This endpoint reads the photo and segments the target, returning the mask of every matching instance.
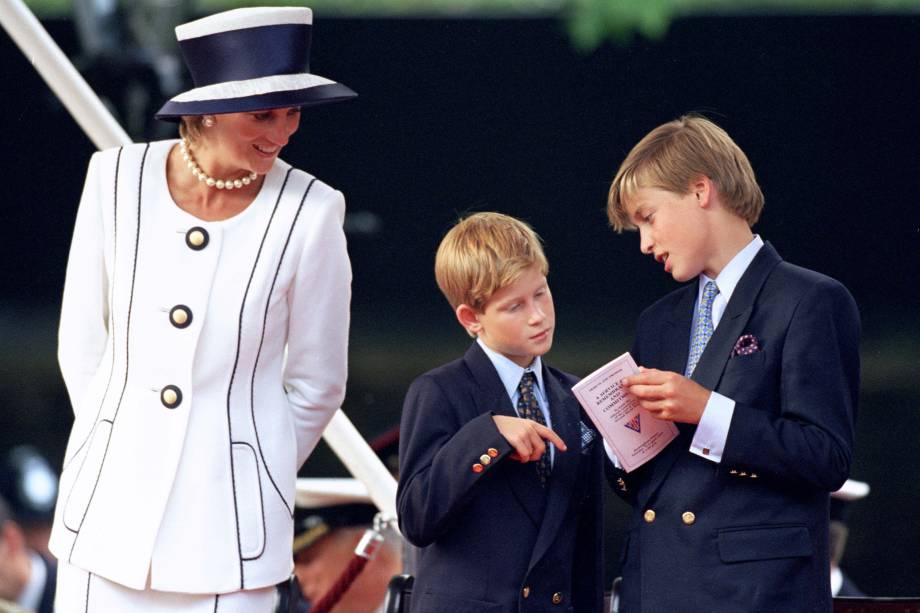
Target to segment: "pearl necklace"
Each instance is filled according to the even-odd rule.
[[[183,138],[180,143],[180,149],[184,160],[194,176],[200,181],[211,187],[228,190],[237,189],[250,185],[257,177],[257,173],[253,171],[247,176],[240,179],[216,180],[204,172],[197,163],[192,155],[187,139]]]

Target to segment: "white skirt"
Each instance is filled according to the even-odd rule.
[[[113,613],[117,612],[166,613],[271,613],[276,605],[276,588],[272,587],[221,594],[190,594],[149,590],[134,590],[73,566],[64,561],[59,561],[54,613]]]

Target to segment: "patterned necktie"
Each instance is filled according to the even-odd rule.
[[[518,387],[519,397],[517,404],[517,410],[520,418],[529,419],[545,426],[546,422],[537,400],[534,389],[536,379],[533,372],[527,371],[522,377]],[[537,472],[541,485],[545,486],[551,471],[550,460],[550,455],[547,442],[547,450],[535,464]]]
[[[705,285],[699,303],[696,316],[696,323],[693,333],[690,348],[689,357],[686,368],[685,376],[690,377],[693,373],[696,366],[714,330],[712,315],[712,309],[715,298],[720,292],[713,281],[708,281]]]

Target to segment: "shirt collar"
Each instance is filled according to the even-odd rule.
[[[477,338],[477,342],[491,362],[495,368],[509,397],[513,399],[516,393],[524,372],[529,371],[533,372],[536,377],[536,384],[542,393],[543,386],[542,373],[542,362],[540,356],[535,357],[531,365],[526,368],[520,366],[505,356],[488,347],[481,339]]]
[[[732,294],[743,275],[764,243],[760,235],[754,235],[753,239],[740,251],[735,255],[714,280],[720,295],[726,302],[730,300]],[[699,280],[698,301],[702,295],[703,289],[706,283],[713,280],[704,274],[700,274]]]

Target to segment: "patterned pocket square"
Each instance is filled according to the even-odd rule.
[[[738,338],[732,350],[730,357],[751,355],[762,350],[761,344],[758,338],[752,334],[744,334]]]
[[[591,445],[594,441],[597,435],[594,429],[580,421],[579,423],[580,427],[582,449],[582,453],[587,453]]]

